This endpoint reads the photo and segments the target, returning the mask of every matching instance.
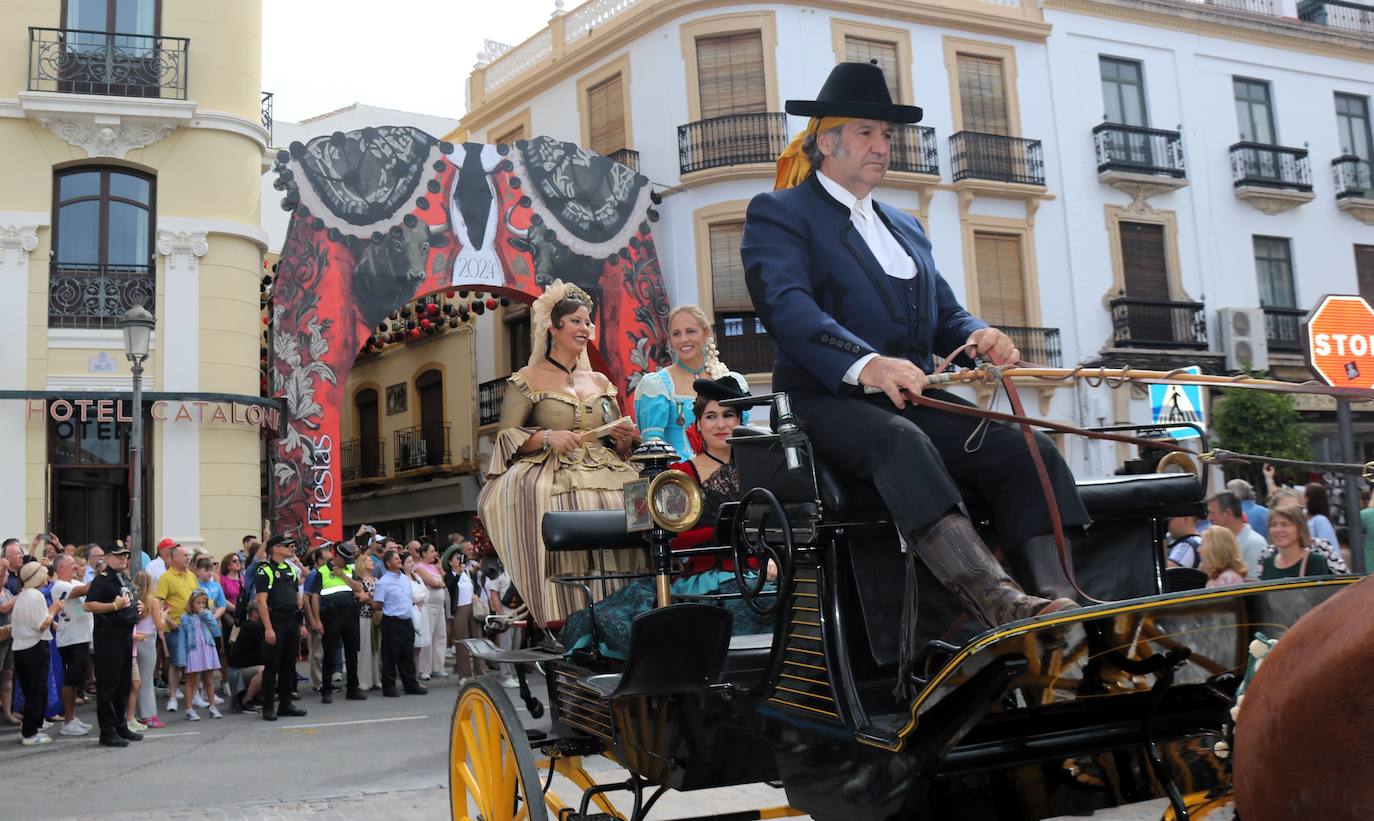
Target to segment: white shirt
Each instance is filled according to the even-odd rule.
[[[40,589],[31,587],[22,590],[15,602],[12,612],[12,649],[16,652],[34,647],[38,642],[48,640],[50,636],[49,630],[38,628],[48,616],[48,606]]]
[[[149,562],[144,569],[149,575],[154,587],[162,574],[166,571],[166,563],[163,558],[159,557]]]
[[[84,607],[85,597],[74,597],[69,595],[64,604],[56,630],[57,643],[59,647],[88,643],[93,639],[93,614],[86,612]],[[51,591],[55,601],[65,592],[69,592],[80,584],[74,581],[63,581],[59,579],[53,582]]]
[[[842,205],[849,209],[851,221],[885,273],[895,279],[908,280],[916,276],[917,268],[914,260],[906,251],[876,213],[871,194],[859,198],[818,170],[817,179],[826,192]],[[858,376],[869,361],[879,354],[870,353],[860,357],[846,372],[842,380],[847,384],[858,385]]]
[[[460,607],[472,605],[473,593],[473,584],[471,575],[466,564],[464,564],[459,574],[456,586],[457,600],[454,607]]]
[[[1247,523],[1236,536],[1237,541],[1243,560],[1247,566],[1246,580],[1258,580],[1262,569],[1260,557],[1266,546],[1266,541]]]

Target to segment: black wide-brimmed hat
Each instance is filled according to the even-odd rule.
[[[881,68],[874,61],[867,63],[844,62],[833,68],[815,100],[788,100],[784,108],[788,114],[811,117],[842,116],[898,123],[916,123],[922,119],[922,109],[915,106],[895,104],[892,100]]]
[[[732,372],[716,380],[702,378],[696,379],[692,385],[698,396],[710,400],[721,401],[740,398],[748,396],[747,385],[741,385],[742,377]]]

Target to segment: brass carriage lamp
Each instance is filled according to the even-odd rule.
[[[670,585],[672,566],[670,542],[674,535],[695,525],[702,512],[702,494],[695,482],[682,471],[667,468],[680,457],[671,446],[660,440],[650,440],[640,445],[629,459],[641,467],[641,479],[626,485],[625,496],[628,529],[649,529],[651,561],[656,575],[657,606],[666,607],[670,602]],[[646,506],[650,521],[632,525],[634,510],[640,505]]]

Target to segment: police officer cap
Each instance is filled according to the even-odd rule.
[[[121,540],[117,540],[104,548],[104,551],[107,556],[120,554],[127,555],[131,553],[130,547]]]
[[[266,549],[269,551],[276,546],[284,544],[295,544],[296,540],[294,536],[287,534],[278,534],[270,537],[266,544]]]
[[[354,561],[358,553],[357,546],[350,542],[344,541],[333,545],[334,551],[347,562]]]

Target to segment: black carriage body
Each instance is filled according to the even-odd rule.
[[[1088,594],[1110,603],[980,631],[956,599],[918,563],[917,681],[905,696],[894,695],[906,567],[900,544],[872,488],[835,477],[803,450],[800,466],[788,471],[777,435],[755,435],[733,440],[742,486],[766,488],[786,513],[793,535],[775,636],[735,638],[718,669],[702,680],[700,668],[679,676],[676,647],[631,644],[630,663],[656,668],[663,689],[625,692],[626,671],[562,661],[551,665],[549,684],[557,735],[593,739],[630,770],[657,784],[685,790],[781,779],[790,803],[821,821],[860,819],[1029,819],[1096,809],[1160,796],[1166,786],[1203,791],[1229,785],[1229,767],[1210,750],[1220,737],[1251,635],[1259,625],[1273,636],[1353,579],[1302,579],[1170,592],[1160,541],[1167,517],[1202,512],[1202,488],[1192,476],[1124,477],[1079,485],[1095,524],[1071,544],[1078,581]],[[760,510],[725,509],[718,534],[753,539],[780,531]],[[655,611],[661,621],[676,617],[701,604],[677,604]]]

